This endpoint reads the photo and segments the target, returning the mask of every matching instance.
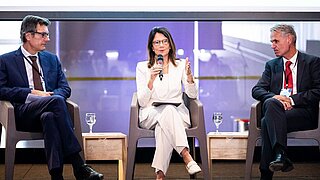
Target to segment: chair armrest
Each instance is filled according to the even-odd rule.
[[[199,99],[193,98],[189,98],[187,94],[184,91],[182,97],[185,105],[189,110],[190,115],[191,127],[194,128],[200,128],[204,129],[204,119],[203,110],[203,106]]]
[[[70,114],[72,120],[74,121],[75,118],[79,118],[80,120],[80,117],[74,117],[78,115],[79,115],[79,113],[77,114],[76,110],[77,111],[79,112],[79,106],[75,103],[72,101],[68,99],[66,100],[67,104],[67,107]]]
[[[201,100],[195,99],[189,99],[189,106],[190,116],[191,116],[190,118],[192,127],[199,127],[197,126],[202,125],[201,123],[205,121],[200,118],[203,118],[203,106],[201,102],[199,101]]]
[[[78,105],[72,101],[68,99],[66,101],[68,110],[73,124],[74,132],[75,135],[82,149],[83,149],[83,143],[82,132],[80,116],[80,109]],[[84,160],[84,151],[82,151],[81,150],[80,155]]]
[[[255,102],[251,105],[250,118],[250,129],[253,128],[260,128],[260,123],[262,111],[262,105],[261,101],[257,101]]]
[[[73,125],[74,130],[78,132],[78,131],[82,133],[81,126],[80,113],[79,106],[75,103],[72,101],[68,99],[66,100],[67,104],[68,112],[69,112]]]
[[[318,123],[317,127],[320,128],[320,102],[319,100],[319,105],[318,118]]]
[[[195,98],[189,98],[187,94],[184,92],[183,91],[182,98],[186,107],[188,108],[190,116],[191,126],[192,128],[197,127],[198,127],[200,119],[199,118],[201,114],[202,103],[197,99]]]
[[[14,108],[12,104],[8,101],[0,101],[0,121],[2,125],[3,125],[6,129],[9,125],[14,127],[15,129],[15,123]]]
[[[133,93],[130,109],[130,128],[137,128],[139,127],[138,122],[139,124],[138,116],[139,106],[137,98],[137,93],[135,93],[137,92]]]

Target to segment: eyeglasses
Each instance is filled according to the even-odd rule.
[[[167,45],[169,42],[169,40],[167,39],[162,39],[164,40],[159,40],[153,41],[153,45],[158,46],[162,43],[163,45]]]
[[[40,32],[34,31],[36,32],[32,32],[30,33],[38,34],[42,36],[42,38],[49,38],[49,33],[45,32]]]

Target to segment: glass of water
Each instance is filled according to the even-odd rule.
[[[223,117],[221,112],[214,112],[213,115],[213,121],[216,127],[216,133],[220,132],[219,131],[219,127],[220,125],[223,121]]]
[[[87,124],[88,124],[90,129],[90,133],[92,133],[92,130],[93,126],[96,122],[96,117],[95,113],[86,113],[85,120]]]

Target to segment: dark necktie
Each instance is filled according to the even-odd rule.
[[[290,68],[290,66],[292,63],[291,61],[287,61],[285,64],[286,68],[285,71],[285,75],[284,88],[291,88],[292,92],[291,90],[291,95],[293,91],[293,81],[292,72]]]
[[[32,67],[33,65],[32,70],[33,76],[34,88],[35,90],[39,90],[43,91],[43,89],[41,81],[40,73],[37,62],[37,57],[35,56],[29,56],[29,58],[30,58],[32,62]]]

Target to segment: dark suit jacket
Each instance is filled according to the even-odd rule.
[[[297,94],[291,95],[291,97],[295,103],[295,107],[304,107],[309,109],[316,113],[318,112],[318,106],[320,98],[320,58],[310,55],[304,53],[298,52],[297,61]],[[252,89],[252,95],[256,100],[263,101],[274,96],[275,95],[279,95],[283,85],[283,76],[284,70],[282,56],[266,62],[265,69],[260,80],[258,82]]]
[[[29,84],[22,52],[20,47],[18,50],[7,53],[0,56],[0,100],[6,100],[11,102],[14,104],[21,104],[25,102],[27,95],[31,92],[31,88],[29,88]],[[53,54],[46,51],[41,51],[38,55],[44,78],[46,89],[48,91],[54,92],[54,95],[59,95],[65,98],[71,97],[71,90],[65,76],[61,68],[61,64],[57,56]]]

